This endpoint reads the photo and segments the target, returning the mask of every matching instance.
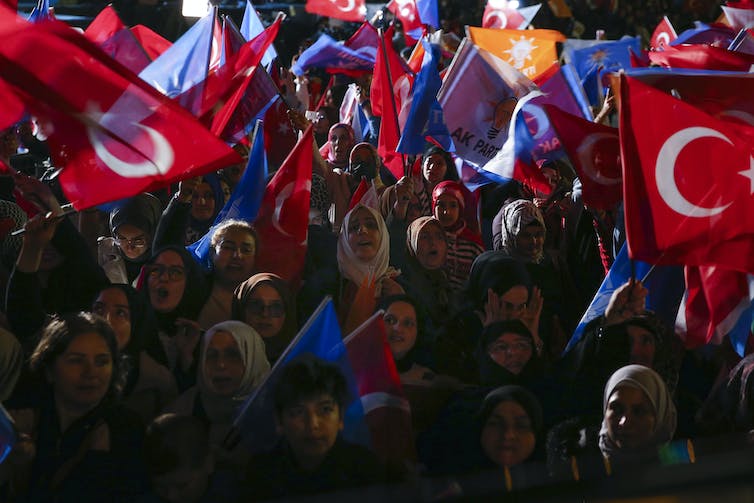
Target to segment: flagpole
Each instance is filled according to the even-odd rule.
[[[377,29],[381,50],[389,84],[391,106],[395,119],[396,130],[400,136],[401,132],[398,118],[398,114],[393,86],[393,82],[384,37],[384,31],[381,26]],[[405,154],[401,151],[401,157],[404,170],[404,176],[410,177],[409,169]]]

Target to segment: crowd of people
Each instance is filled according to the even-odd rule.
[[[614,291],[605,311],[587,324],[578,342],[567,344],[614,258],[623,234],[620,208],[602,213],[585,206],[568,160],[541,165],[551,185],[549,195],[518,181],[483,187],[474,197],[462,183],[450,153],[431,143],[398,180],[385,166],[376,148],[378,121],[372,120],[373,134],[357,143],[354,128],[337,117],[345,85],[329,87],[321,109],[303,112],[319,101],[302,78],[297,85],[285,71],[280,73],[291,125],[299,131],[314,127],[308,248],[302,282],[293,284],[257,266],[257,255],[264,246],[251,221],[215,219],[241,178],[243,166],[232,166],[153,193],[138,194],[108,211],[94,208],[70,215],[56,177],[49,177],[49,149],[29,119],[1,134],[0,159],[14,169],[0,180],[0,275],[4,300],[0,328],[0,399],[13,422],[17,439],[0,469],[1,498],[8,501],[248,501],[300,497],[367,486],[398,487],[405,499],[434,499],[485,494],[616,476],[661,463],[692,463],[696,458],[745,444],[754,428],[752,357],[739,358],[728,343],[687,350],[669,325],[646,308],[647,288],[634,277]],[[233,437],[238,408],[259,388],[317,306],[330,295],[345,336],[372,312],[382,312],[387,341],[411,411],[412,455],[396,463],[342,437],[347,403],[347,378],[338,367],[307,353],[284,365],[272,391],[277,440],[273,450],[253,454]],[[210,231],[209,271],[186,249]],[[372,186],[377,200],[351,201],[362,180]],[[368,82],[360,80],[362,105],[369,114]]]

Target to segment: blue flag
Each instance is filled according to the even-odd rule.
[[[273,397],[273,391],[283,368],[298,356],[308,353],[338,365],[344,373],[348,386],[347,408],[344,412],[344,426],[343,436],[349,441],[369,446],[370,442],[369,433],[364,420],[364,413],[356,386],[332,299],[328,296],[312,315],[277,362],[265,380],[250,396],[239,411],[234,426],[239,433],[243,442],[254,452],[263,452],[271,449],[278,440],[275,428],[275,413]]]
[[[636,260],[634,263],[636,279],[640,280],[649,291],[647,299],[647,309],[654,311],[667,326],[673,327],[685,289],[683,266],[656,266]],[[614,291],[629,280],[631,273],[631,267],[626,245],[624,243],[613,264],[575,330],[564,352],[568,352],[581,340],[586,325],[592,320],[604,314],[605,310]]]
[[[244,173],[233,191],[229,200],[218,214],[214,223],[207,233],[196,242],[187,247],[197,260],[208,271],[211,267],[210,244],[211,237],[219,224],[226,220],[235,219],[251,222],[255,220],[262,201],[266,185],[267,171],[268,173],[262,130],[262,122],[258,120],[258,124],[249,155],[249,159]]]
[[[218,39],[217,50],[221,47],[220,33],[215,34],[216,16],[216,9],[212,9],[210,13],[198,21],[168,49],[139,73],[140,78],[162,93],[171,98],[177,97],[205,80],[212,61],[211,47],[214,39]],[[180,105],[196,114],[201,104],[198,100],[193,99],[184,103],[191,96],[201,95],[201,93],[190,93],[181,98]],[[217,56],[218,60],[220,55],[218,50]]]
[[[629,48],[638,54],[641,49],[640,37],[625,37],[621,40],[600,42],[585,48],[573,50],[570,54],[572,63],[576,69],[592,105],[597,106],[601,105],[599,86],[601,82],[601,76],[605,73],[631,68]]]
[[[438,4],[437,0],[416,0],[416,6],[421,20],[423,24],[429,25],[436,29],[440,29],[441,28],[439,15]]]
[[[421,42],[424,48],[425,52],[421,67],[408,98],[410,105],[409,112],[396,150],[403,153],[414,154],[422,153],[428,136],[448,152],[456,150],[445,122],[443,110],[437,99],[437,95],[442,83],[437,67],[440,57],[440,51],[439,47],[422,39]]]
[[[702,44],[711,45],[725,49],[728,48],[737,35],[737,31],[730,27],[718,24],[710,25],[699,21],[695,21],[695,27],[684,31],[678,35],[676,39],[670,42],[671,47],[682,44]]]
[[[250,41],[258,35],[263,32],[265,28],[256,12],[255,8],[251,2],[247,0],[243,18],[241,23],[240,32],[246,41]],[[277,53],[272,43],[268,48],[261,60],[261,65],[268,69],[272,61],[277,57]]]
[[[29,22],[36,23],[45,20],[53,18],[49,13],[50,7],[49,0],[39,0],[29,15],[27,19]]]
[[[1,465],[12,449],[16,442],[16,434],[12,419],[11,418],[4,407],[0,403],[0,463]]]
[[[323,68],[337,72],[338,70],[371,72],[374,68],[375,58],[368,49],[353,49],[343,44],[338,42],[327,34],[322,34],[317,41],[303,52],[292,66],[291,69],[295,75],[302,75],[310,68]]]

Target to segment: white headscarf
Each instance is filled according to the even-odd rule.
[[[621,449],[608,437],[607,422],[605,415],[610,397],[619,386],[627,386],[641,390],[646,396],[653,408],[655,415],[655,426],[651,436],[652,443],[651,448],[655,453],[657,447],[670,441],[675,431],[677,423],[676,409],[674,403],[665,383],[655,371],[642,365],[633,364],[618,369],[610,378],[605,387],[603,399],[603,420],[599,434],[599,445],[604,455],[609,456],[617,453]]]
[[[354,208],[347,213],[341,227],[337,248],[337,258],[339,270],[343,277],[351,281],[357,285],[361,285],[364,279],[371,274],[377,281],[388,272],[390,249],[389,236],[387,228],[383,218],[377,210],[358,203]],[[362,208],[368,211],[376,219],[380,236],[379,248],[377,254],[369,261],[363,261],[356,256],[348,241],[348,230],[350,226],[350,220],[353,214]]]

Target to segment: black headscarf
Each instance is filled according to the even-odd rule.
[[[515,286],[520,285],[524,286],[531,292],[531,279],[524,265],[516,260],[499,251],[486,251],[477,257],[473,262],[466,288],[465,300],[472,309],[483,310],[486,301],[488,289],[492,289],[496,294],[503,294]]]
[[[525,385],[530,384],[534,380],[542,377],[544,371],[542,362],[535,349],[534,340],[530,331],[520,320],[514,319],[493,323],[483,329],[477,353],[481,386],[499,386],[512,384]],[[514,333],[530,340],[532,345],[532,353],[531,357],[519,374],[514,374],[497,363],[490,357],[487,350],[488,346],[499,338],[504,333]]]

